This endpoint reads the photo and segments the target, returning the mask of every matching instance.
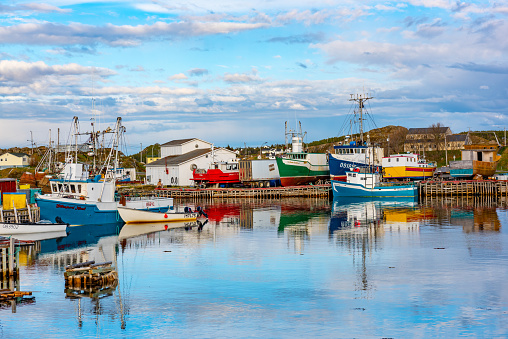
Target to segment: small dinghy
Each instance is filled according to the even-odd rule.
[[[201,215],[207,215],[199,208],[193,212],[190,208],[186,207],[184,212],[166,212],[168,213],[152,212],[147,210],[143,210],[127,208],[118,206],[118,212],[123,221],[128,224],[131,223],[156,223],[161,222],[184,221],[194,221]]]
[[[49,221],[43,220],[38,222],[32,223],[10,223],[0,222],[0,234],[5,235],[26,234],[52,232],[59,232],[66,231],[68,224],[62,223],[52,223]]]

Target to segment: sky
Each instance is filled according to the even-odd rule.
[[[258,146],[285,142],[285,120],[292,128],[301,120],[306,142],[338,136],[351,110],[350,94],[369,94],[368,107],[377,128],[393,124],[408,127],[427,127],[437,122],[450,127],[454,133],[470,130],[502,130],[507,126],[508,86],[508,1],[474,1],[422,0],[390,1],[316,0],[187,1],[147,0],[49,0],[42,2],[1,0],[0,8],[0,148],[30,146],[32,138],[36,145],[48,145],[50,132],[53,142],[59,134],[60,143],[67,141],[73,117],[79,117],[81,131],[88,131],[93,118],[99,128],[113,127],[117,117],[121,117],[126,130],[127,153],[133,153],[151,144],[196,137],[221,146]]]

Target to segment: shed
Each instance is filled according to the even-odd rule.
[[[148,184],[157,184],[160,179],[163,185],[178,186],[190,186],[194,184],[191,179],[193,175],[193,170],[197,168],[207,168],[213,162],[229,161],[236,158],[236,154],[232,151],[222,148],[217,148],[213,150],[210,148],[199,149],[199,148],[183,154],[167,156],[146,165],[146,176]],[[195,145],[195,141],[191,144]],[[197,140],[195,139],[187,139],[190,140]]]

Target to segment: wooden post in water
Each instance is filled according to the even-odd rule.
[[[10,239],[9,250],[10,250],[9,257],[9,269],[8,267],[9,272],[9,276],[13,276],[14,274],[13,267],[14,269],[14,257],[15,255],[14,250],[15,252],[14,244],[14,238],[11,237]]]

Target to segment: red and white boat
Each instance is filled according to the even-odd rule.
[[[144,210],[134,209],[122,207],[118,207],[118,213],[125,223],[147,223],[162,222],[185,221],[195,221],[201,213],[197,212],[186,212],[182,213],[178,212],[169,212],[165,213],[155,212]]]

